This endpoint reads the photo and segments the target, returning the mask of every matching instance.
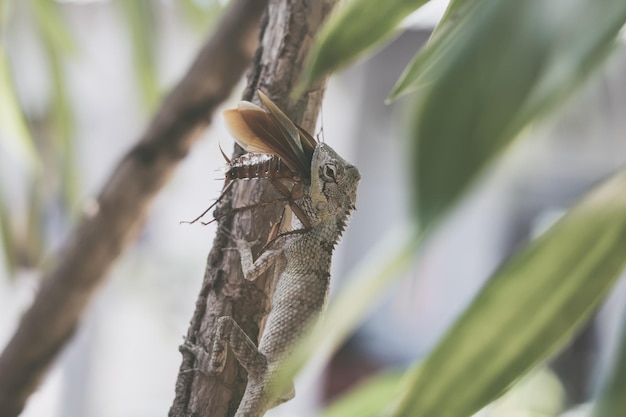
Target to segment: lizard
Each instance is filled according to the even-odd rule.
[[[294,344],[310,326],[320,317],[327,303],[332,253],[346,226],[355,207],[357,186],[360,180],[360,174],[357,168],[340,157],[331,147],[324,143],[318,143],[313,150],[310,166],[310,181],[304,188],[303,196],[293,202],[303,213],[308,221],[306,228],[282,234],[269,243],[257,259],[253,259],[250,242],[239,239],[234,240],[240,255],[241,267],[246,280],[253,281],[271,266],[278,275],[270,312],[258,348],[231,316],[223,316],[218,319],[210,353],[202,346],[186,341],[182,348],[193,354],[200,365],[201,372],[211,375],[219,375],[224,368],[228,346],[249,375],[245,392],[236,413],[235,417],[261,417],[269,409],[292,398],[296,394],[294,389],[284,393],[273,393],[272,386],[283,359],[292,351]]]

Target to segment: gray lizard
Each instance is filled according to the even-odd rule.
[[[205,366],[204,372],[213,375],[221,373],[225,364],[227,345],[231,348],[239,362],[248,371],[248,383],[235,417],[261,417],[269,409],[293,397],[296,392],[272,393],[272,384],[283,359],[288,355],[298,339],[320,315],[325,308],[328,294],[332,253],[355,206],[357,186],[361,177],[357,168],[348,163],[326,144],[320,143],[314,149],[311,165],[310,185],[305,187],[304,196],[295,202],[309,220],[310,227],[300,233],[290,233],[278,236],[254,262],[248,241],[237,240],[237,246],[240,253],[242,269],[247,280],[254,280],[272,265],[279,275],[272,301],[272,307],[258,348],[230,316],[219,317],[211,353],[207,353],[202,347],[186,343],[185,348],[193,353],[201,364]]]

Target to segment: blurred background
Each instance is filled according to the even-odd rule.
[[[0,2],[0,221],[3,251],[0,260],[0,350],[8,341],[33,297],[43,270],[49,265],[83,210],[89,210],[90,203],[122,155],[135,143],[164,94],[181,78],[227,2],[214,0],[6,1]],[[489,172],[452,214],[405,277],[388,289],[360,328],[327,365],[311,365],[298,380],[296,399],[270,412],[274,416],[311,416],[358,381],[382,369],[403,369],[426,355],[500,262],[517,247],[543,231],[592,186],[625,164],[626,148],[623,135],[626,130],[626,55],[622,47],[555,115],[523,132],[524,137]],[[164,416],[172,402],[180,358],[178,349],[192,313],[215,231],[213,226],[179,225],[180,221],[196,218],[220,193],[223,162],[218,145],[228,154],[233,144],[218,116],[155,202],[140,240],[121,257],[84,317],[80,328],[36,394],[31,397],[23,416]],[[362,172],[357,211],[333,261],[333,293],[345,283],[343,279],[388,230],[409,224],[408,170],[404,137],[411,119],[409,98],[387,106],[383,103],[404,67],[433,30],[446,5],[435,0],[405,22],[402,33],[374,55],[331,78],[322,112],[325,140]],[[563,354],[553,360],[545,390],[561,405],[576,405],[588,399],[616,343],[617,322],[624,306],[626,286],[622,281],[594,321]],[[224,107],[233,106],[238,100],[238,92]]]

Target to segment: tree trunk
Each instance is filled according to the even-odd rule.
[[[269,312],[274,285],[271,272],[253,282],[243,280],[239,257],[230,236],[242,236],[251,241],[258,240],[265,241],[272,223],[277,221],[282,209],[279,205],[250,210],[224,217],[219,224],[218,231],[209,254],[204,279],[187,335],[190,342],[210,346],[217,318],[227,315],[232,317],[252,339],[258,342],[265,319]],[[320,25],[336,1],[270,0],[261,28],[260,43],[248,76],[248,83],[242,99],[259,102],[254,92],[260,88],[295,122],[310,132],[314,130],[326,82],[319,82],[297,101],[289,101],[289,96],[301,73],[305,58]],[[228,355],[224,371],[216,377],[209,377],[195,370],[195,361],[192,355],[184,352],[176,387],[176,397],[169,413],[170,417],[201,416],[223,417],[234,415],[245,389],[246,375],[232,354]],[[225,214],[234,207],[241,207],[253,201],[267,201],[276,193],[266,181],[253,180],[239,182],[225,195],[216,212]]]

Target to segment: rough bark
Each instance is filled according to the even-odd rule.
[[[41,286],[31,307],[24,315],[16,332],[0,357],[0,417],[17,416],[23,408],[26,400],[39,383],[52,361],[75,331],[79,318],[116,258],[135,238],[143,223],[151,201],[196,140],[200,132],[207,126],[216,107],[228,96],[250,62],[258,41],[259,21],[267,3],[260,0],[236,0],[227,11],[215,33],[204,47],[184,78],[166,99],[142,138],[119,164],[98,197],[94,210],[86,214],[58,257],[55,265],[43,275]]]
[[[244,282],[237,252],[231,249],[235,246],[230,236],[244,236],[250,241],[259,240],[264,241],[272,223],[276,221],[281,211],[280,206],[255,209],[224,218],[220,223],[207,263],[204,279],[187,335],[191,342],[210,346],[216,319],[225,315],[232,316],[253,340],[258,341],[266,317],[269,311],[274,284],[271,273],[252,282]],[[296,101],[289,100],[290,94],[301,73],[305,58],[315,34],[336,1],[270,0],[261,28],[260,42],[242,99],[259,102],[254,92],[260,88],[294,121],[310,132],[314,129],[323,96],[325,81],[318,83]],[[232,354],[228,356],[225,370],[217,377],[209,377],[195,370],[195,358],[184,352],[176,387],[176,396],[169,414],[170,417],[203,416],[221,417],[234,415],[245,389],[246,381],[245,370],[238,365]],[[260,181],[242,181],[225,195],[217,212],[223,213],[234,207],[241,207],[253,201],[265,201],[276,193],[268,183]]]

